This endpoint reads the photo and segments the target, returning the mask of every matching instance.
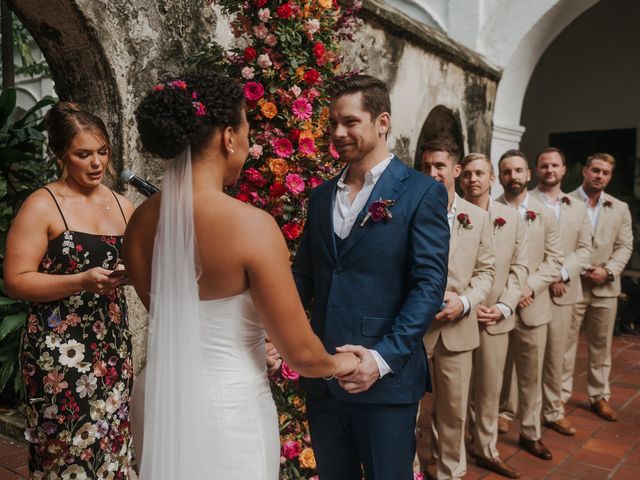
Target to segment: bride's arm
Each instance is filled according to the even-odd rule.
[[[291,271],[289,253],[282,235],[274,220],[267,214],[260,212],[251,222],[251,236],[255,235],[251,242],[251,248],[246,249],[245,268],[248,275],[251,294],[258,311],[271,340],[287,363],[300,374],[307,377],[323,377],[342,374],[355,368],[358,360],[354,357],[344,357],[341,353],[334,356],[327,353],[318,337],[313,333],[297,292]]]
[[[149,298],[151,283],[151,269],[154,241],[158,217],[158,212],[161,194],[157,194],[147,200],[137,208],[131,217],[126,230],[123,245],[123,258],[128,277],[145,307],[149,311]]]

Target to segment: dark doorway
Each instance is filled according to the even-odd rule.
[[[567,173],[563,182],[563,191],[568,192],[578,187],[582,181],[582,169],[588,156],[595,153],[602,152],[612,154],[616,160],[616,165],[613,178],[606,192],[627,201],[633,199],[636,157],[636,129],[617,129],[608,130],[579,132],[551,133],[549,137],[549,145],[561,149],[565,154],[567,162]]]
[[[414,160],[414,165],[416,169],[420,170],[421,166],[421,154],[420,150],[422,145],[436,138],[448,138],[457,144],[462,155],[464,155],[464,149],[462,131],[459,119],[450,109],[442,105],[438,105],[431,110],[424,123],[419,137]]]

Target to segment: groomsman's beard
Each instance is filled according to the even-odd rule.
[[[527,188],[527,184],[521,184],[518,182],[512,182],[503,187],[504,189],[510,195],[515,197],[519,195]]]
[[[557,176],[552,180],[548,180],[544,177],[539,180],[540,184],[548,188],[554,187],[558,184],[562,182],[562,178]]]

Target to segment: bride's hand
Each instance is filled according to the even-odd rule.
[[[336,371],[334,376],[338,378],[342,377],[356,370],[360,363],[360,359],[352,353],[348,352],[346,353],[338,353],[333,356],[336,361]]]

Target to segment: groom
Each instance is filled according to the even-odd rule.
[[[303,304],[311,309],[311,326],[329,352],[350,350],[360,358],[360,367],[347,377],[336,379],[302,379],[302,385],[308,393],[307,412],[320,478],[334,480],[360,480],[362,464],[366,478],[380,480],[413,480],[412,465],[415,452],[415,425],[418,403],[428,385],[428,368],[421,339],[442,303],[447,277],[449,230],[447,219],[447,193],[442,185],[403,164],[387,147],[386,139],[390,126],[390,100],[386,83],[370,76],[359,75],[336,82],[331,89],[330,120],[331,140],[347,166],[340,175],[322,184],[311,193],[302,243],[292,269]]]

